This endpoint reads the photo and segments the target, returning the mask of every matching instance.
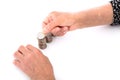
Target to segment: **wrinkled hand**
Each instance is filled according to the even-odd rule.
[[[20,46],[16,52],[15,51],[14,58],[15,56],[14,64],[19,68],[31,78],[31,80],[55,80],[52,66],[48,58],[42,54],[42,52],[36,48],[31,45],[27,45],[26,47],[24,46]]]
[[[50,32],[54,34],[56,36],[62,36],[67,32],[71,30],[73,30],[77,29],[79,25],[78,24],[76,17],[77,16],[73,13],[61,12],[51,12],[48,16],[43,22],[43,30],[45,33],[49,33]]]

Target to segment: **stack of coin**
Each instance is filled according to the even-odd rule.
[[[53,38],[53,37],[52,33],[48,33],[47,35],[46,33],[46,42],[48,43],[52,42]]]
[[[46,38],[45,34],[44,34],[41,32],[39,32],[37,36],[38,41],[38,45],[40,49],[45,49],[47,46],[46,42]]]
[[[47,48],[47,43],[48,43],[52,42],[53,38],[53,34],[51,33],[45,34],[41,32],[39,32],[37,36],[38,41],[38,45],[40,49],[44,49]]]

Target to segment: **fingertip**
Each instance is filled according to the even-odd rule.
[[[16,59],[14,61],[13,59],[13,64],[17,66],[20,64],[20,61]]]
[[[16,65],[16,61],[14,60],[13,59],[13,64]]]
[[[62,32],[65,33],[68,31],[68,27],[65,27]]]
[[[22,48],[24,48],[23,44],[22,46],[21,44],[18,49],[19,50]]]
[[[19,51],[15,51],[17,52],[13,52],[15,53],[13,54],[16,59],[17,53]]]
[[[37,52],[41,52],[39,49],[29,44],[25,47],[31,51],[36,53]]]
[[[27,47],[26,48],[31,51],[33,51],[34,47],[30,44],[29,44],[25,46]]]
[[[68,29],[68,27],[64,27],[64,30],[67,31]]]

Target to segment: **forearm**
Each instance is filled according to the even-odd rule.
[[[105,5],[100,7],[95,8],[80,12],[77,13],[76,16],[77,21],[80,22],[80,28],[95,26],[103,25],[110,24],[113,22],[113,11],[112,7],[110,3],[109,3]],[[82,19],[80,19],[81,17],[82,14]]]

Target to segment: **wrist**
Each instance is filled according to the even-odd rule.
[[[87,13],[84,11],[80,11],[82,12],[76,12],[74,15],[74,19],[75,21],[74,22],[78,29],[80,28],[84,28],[88,26],[88,24]]]
[[[79,28],[91,27],[92,26],[106,25],[112,23],[112,18],[113,14],[111,5],[109,4],[108,4],[98,7],[86,10],[87,11],[82,11],[75,14],[75,20],[77,21],[75,21]]]

